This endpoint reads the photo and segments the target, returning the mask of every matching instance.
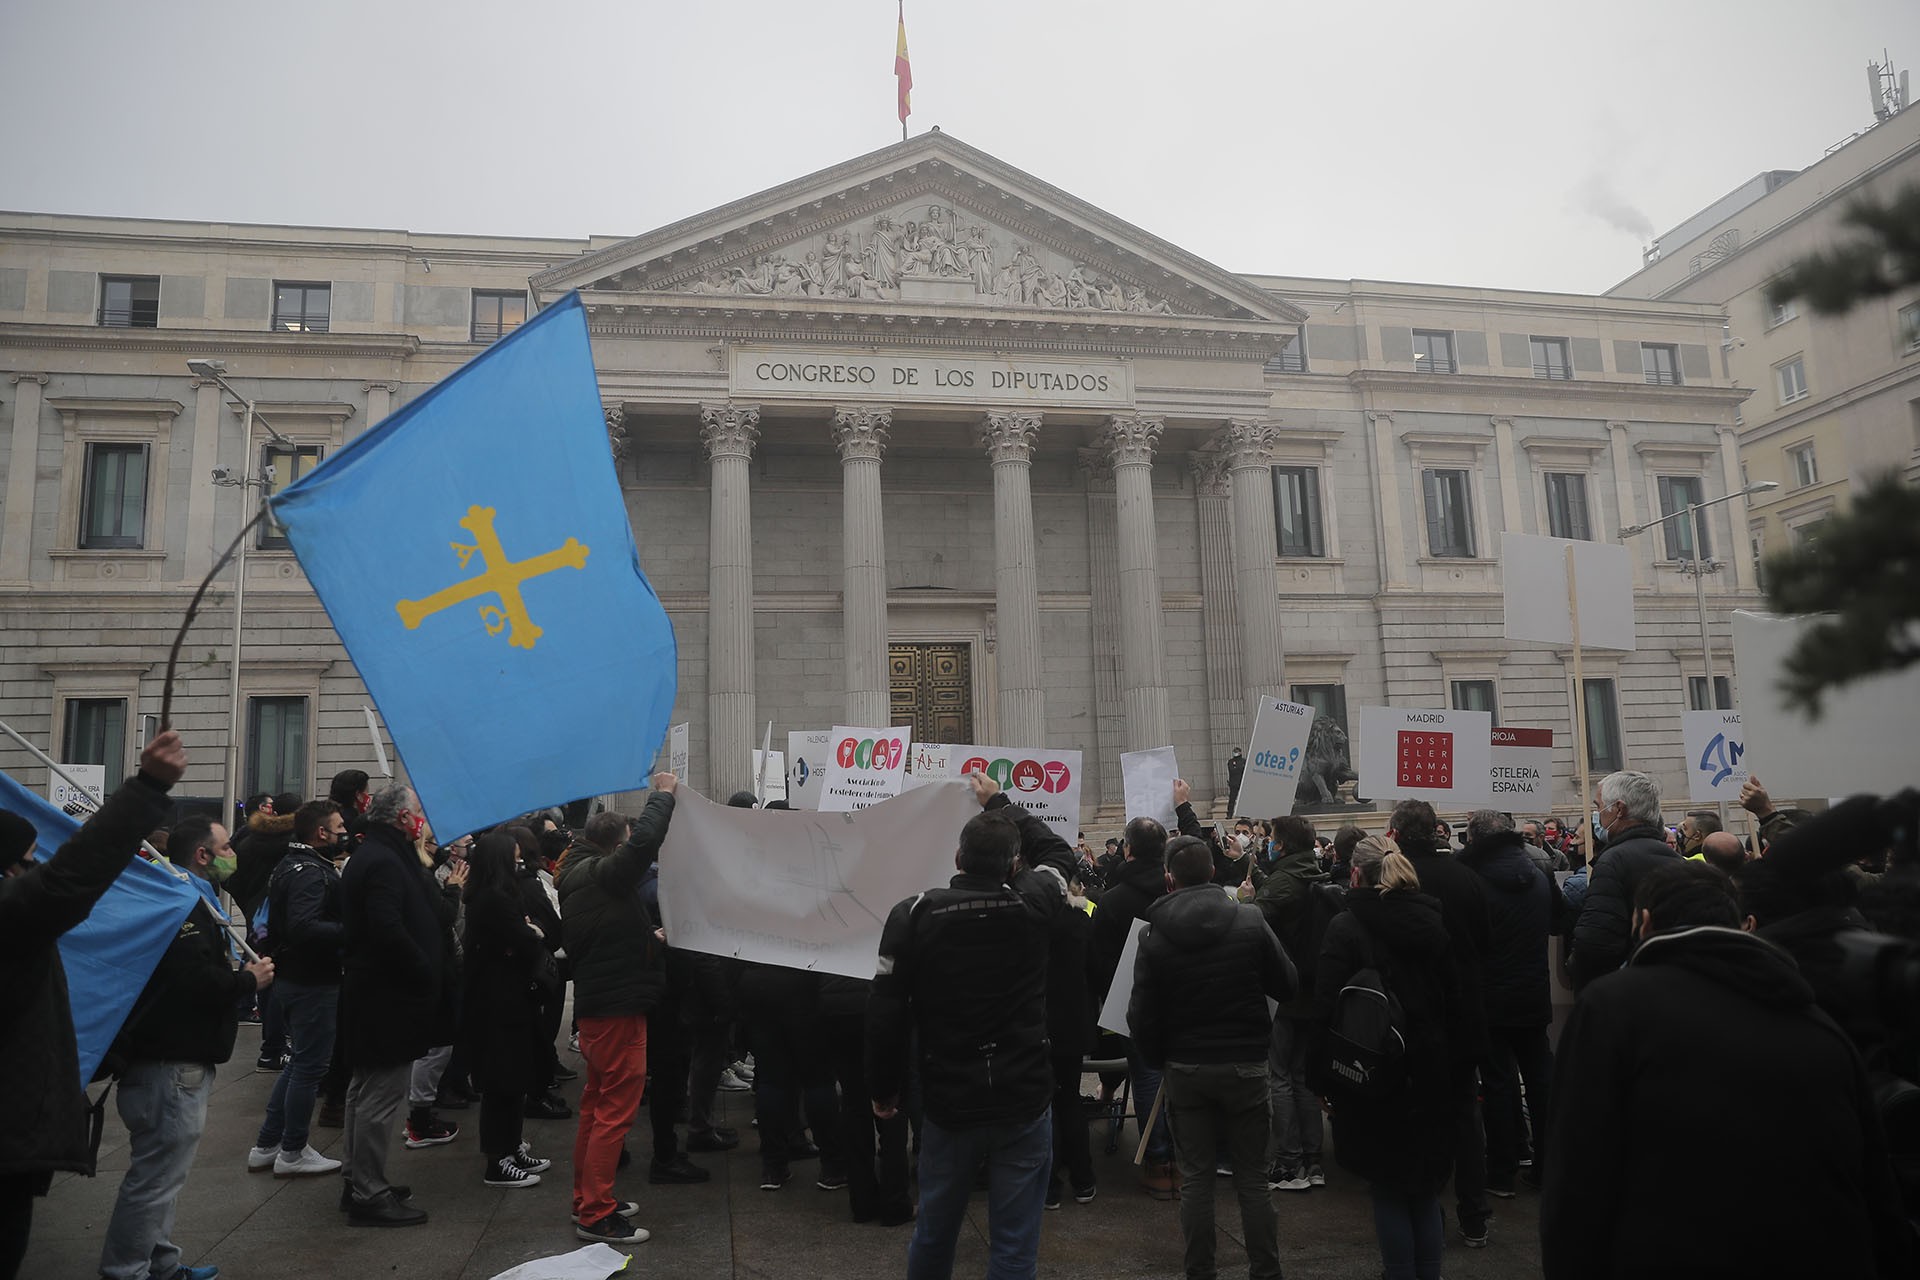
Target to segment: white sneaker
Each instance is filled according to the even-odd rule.
[[[723,1069],[718,1080],[718,1089],[722,1091],[752,1091],[753,1085],[736,1074],[731,1068]]]
[[[335,1173],[341,1169],[343,1162],[326,1156],[309,1145],[294,1157],[282,1151],[272,1165],[275,1178],[291,1178],[317,1176]]]
[[[741,1079],[751,1083],[755,1078],[756,1068],[752,1055],[749,1055],[741,1060],[731,1064],[731,1070]]]
[[[250,1173],[266,1172],[274,1168],[280,1155],[280,1147],[254,1147],[249,1150],[247,1157],[247,1168]]]

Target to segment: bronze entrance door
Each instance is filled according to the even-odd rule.
[[[971,645],[961,643],[892,643],[889,648],[891,726],[911,725],[914,740],[933,743],[973,743]]]

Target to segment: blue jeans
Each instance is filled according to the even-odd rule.
[[[281,981],[272,986],[273,1008],[278,1011],[291,1043],[292,1061],[280,1074],[269,1097],[264,1120],[254,1145],[259,1148],[278,1147],[296,1157],[308,1144],[310,1120],[318,1088],[328,1069],[335,1040],[339,989],[337,985],[304,985]]]
[[[919,1168],[920,1203],[917,1223],[908,1250],[907,1280],[947,1280],[952,1274],[956,1244],[980,1159],[986,1158],[989,1177],[988,1219],[990,1240],[987,1280],[1032,1280],[1036,1273],[1040,1228],[1052,1142],[1051,1108],[1029,1122],[948,1131],[929,1117],[922,1122]]]
[[[1440,1280],[1444,1228],[1439,1194],[1414,1195],[1375,1184],[1370,1187],[1377,1240],[1381,1253],[1386,1280]]]
[[[187,1179],[204,1128],[215,1072],[212,1066],[194,1063],[142,1062],[131,1065],[119,1082],[117,1098],[118,1112],[130,1135],[130,1157],[105,1234],[99,1272],[112,1280],[144,1280],[151,1274],[165,1280],[179,1270],[181,1250],[171,1241],[177,1198]]]
[[[1151,1115],[1161,1087],[1162,1077],[1160,1072],[1148,1066],[1135,1052],[1129,1040],[1128,1047],[1129,1074],[1131,1078],[1131,1096],[1137,1118],[1136,1124],[1144,1128],[1147,1117]],[[1173,1146],[1164,1109],[1153,1126],[1147,1142],[1145,1161],[1168,1162],[1173,1159]]]
[[[1291,1170],[1322,1163],[1324,1125],[1320,1099],[1307,1082],[1308,1055],[1314,1037],[1325,1032],[1310,1021],[1281,1015],[1274,1018],[1270,1044],[1268,1093],[1271,1112],[1270,1163],[1277,1168]]]

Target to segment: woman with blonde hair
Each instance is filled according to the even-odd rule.
[[[1404,1079],[1383,1097],[1338,1096],[1332,1112],[1335,1153],[1341,1166],[1369,1182],[1376,1230],[1387,1280],[1439,1280],[1443,1234],[1440,1193],[1452,1172],[1453,1132],[1448,1099],[1447,1018],[1457,995],[1457,978],[1438,900],[1423,893],[1414,866],[1387,836],[1368,836],[1352,849],[1348,908],[1328,924],[1316,974],[1316,998],[1331,1008],[1359,970],[1376,969],[1401,1009],[1405,1042]]]

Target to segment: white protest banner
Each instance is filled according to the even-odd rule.
[[[1270,697],[1261,697],[1259,703],[1234,816],[1290,814],[1295,801],[1299,776],[1315,716],[1314,708]]]
[[[672,725],[669,732],[668,771],[674,774],[677,779],[686,780],[690,757],[690,722]]]
[[[1156,819],[1171,833],[1177,825],[1173,796],[1173,783],[1178,777],[1174,747],[1169,746],[1142,751],[1123,753],[1120,758],[1122,769],[1126,819],[1146,817]]]
[[[1489,712],[1363,707],[1360,712],[1360,793],[1371,799],[1423,799],[1445,808],[1468,809],[1491,804],[1491,716]]]
[[[58,767],[72,778],[71,783],[58,772],[49,771],[48,798],[54,807],[75,816],[90,814],[103,805],[105,790],[105,766],[92,764],[62,764]],[[52,850],[42,850],[49,855]]]
[[[1566,550],[1572,547],[1580,624],[1580,643],[1587,648],[1635,650],[1631,560],[1626,549],[1619,545],[1501,532],[1502,587],[1505,606],[1505,638],[1564,644],[1574,643],[1568,584]]]
[[[376,753],[380,770],[383,777],[392,778],[393,774],[378,725],[374,709],[370,706],[363,704],[367,725],[372,743]]]
[[[731,808],[682,788],[660,857],[659,901],[669,942],[675,948],[858,978],[873,978],[883,923],[896,903],[952,878],[954,850],[964,823],[980,811],[967,786],[953,783],[926,787],[854,814]]]
[[[762,804],[776,800],[786,800],[788,796],[788,779],[784,753],[779,751],[766,752],[756,747],[753,752],[753,772],[756,782],[764,776],[766,793],[760,797]]]
[[[963,756],[957,762],[955,776],[962,778],[975,771],[988,773],[1015,802],[1043,821],[1070,845],[1077,841],[1079,828],[1082,755],[1081,751],[979,746],[955,747]]]
[[[1549,728],[1505,726],[1492,728],[1490,762],[1492,801],[1495,807],[1507,812],[1546,811],[1552,808],[1553,731]]]
[[[833,739],[830,730],[794,731],[788,733],[787,766],[788,800],[794,809],[818,810],[825,769],[832,752]]]
[[[836,726],[831,730],[832,754],[827,763],[820,798],[820,810],[827,812],[845,812],[863,809],[900,794],[904,785],[907,749],[911,734],[910,726],[890,729]]]
[[[1132,991],[1136,959],[1141,935],[1148,924],[1144,919],[1134,919],[1132,924],[1097,1024],[1101,1028],[1123,1036],[1131,1036],[1127,1021],[1127,1010]]]
[[[1920,708],[1920,666],[1861,679],[1822,694],[1822,714],[1817,720],[1789,703],[1779,688],[1787,657],[1804,631],[1827,617],[1790,618],[1737,611],[1732,614],[1735,666],[1740,678],[1742,722],[1750,720],[1746,763],[1775,800],[1894,793],[1915,784],[1912,741],[1916,708]]]
[[[910,748],[906,789],[913,789],[933,782],[958,779],[962,776],[957,768],[959,757],[969,748],[948,744],[914,742]]]
[[[1683,738],[1689,787],[1689,799],[1695,802],[1727,802],[1737,804],[1741,789],[1749,775],[1741,712],[1728,710],[1690,710],[1682,713]]]

